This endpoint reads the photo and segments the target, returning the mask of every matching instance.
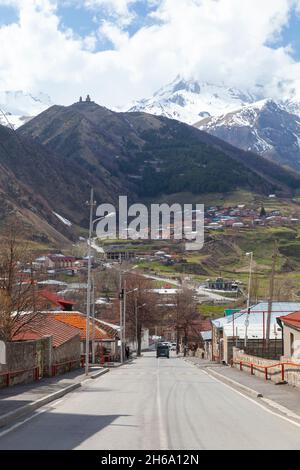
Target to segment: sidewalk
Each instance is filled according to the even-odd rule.
[[[27,414],[42,406],[71,392],[80,387],[82,383],[89,379],[96,378],[105,373],[109,372],[109,369],[105,369],[97,366],[90,367],[90,375],[86,377],[82,368],[56,377],[42,379],[41,381],[22,385],[17,385],[13,387],[3,388],[0,389],[0,427],[4,426],[13,422],[18,418]]]
[[[276,385],[272,382],[261,379],[255,376],[252,376],[246,372],[242,372],[235,368],[230,367],[192,357],[186,359],[187,361],[202,369],[217,379],[222,381],[235,388],[240,389],[240,391],[246,393],[254,398],[261,400],[263,404],[277,409],[280,412],[300,421],[300,390],[288,385]]]

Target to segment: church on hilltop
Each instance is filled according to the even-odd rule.
[[[90,95],[88,94],[84,102],[82,96],[80,96],[79,101],[79,103],[85,103],[83,102],[87,103],[91,103],[92,101]]]

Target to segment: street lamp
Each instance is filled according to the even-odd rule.
[[[249,252],[245,254],[247,255],[245,256],[250,257],[249,273],[248,288],[247,307],[247,311],[245,323],[245,333],[244,346],[246,349],[247,345],[248,336],[249,318],[250,310],[251,290],[252,271],[253,259],[253,252]]]
[[[136,354],[138,357],[138,310],[146,306],[146,303],[143,304],[139,306],[137,304],[137,298],[135,298],[135,317],[136,329],[135,334],[136,350]]]
[[[88,375],[89,371],[89,353],[90,331],[90,325],[91,303],[91,266],[92,268],[91,259],[92,236],[94,224],[99,221],[111,216],[115,214],[113,213],[109,214],[105,216],[100,217],[94,220],[93,219],[93,211],[95,204],[96,206],[96,201],[94,201],[94,190],[95,189],[91,188],[90,200],[87,204],[89,205],[90,209],[89,233],[88,244],[88,254],[87,252],[88,260],[88,269],[87,292],[87,299],[86,322],[86,340],[85,363],[85,375]],[[94,333],[94,326],[93,328],[93,335]],[[94,308],[93,313],[94,315]]]

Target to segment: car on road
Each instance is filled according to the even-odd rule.
[[[161,343],[157,345],[156,354],[156,358],[163,357],[169,358],[169,352],[170,350],[168,345],[164,343]]]

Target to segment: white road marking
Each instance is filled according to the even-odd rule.
[[[46,408],[47,409],[42,409],[38,411],[37,410],[34,414],[27,418],[21,421],[16,423],[9,428],[1,432],[0,433],[0,438],[8,434],[21,426],[27,422],[32,420],[42,414],[49,410]]]

